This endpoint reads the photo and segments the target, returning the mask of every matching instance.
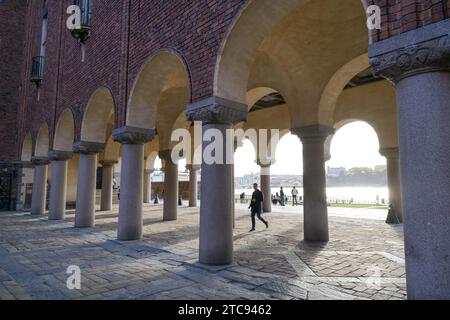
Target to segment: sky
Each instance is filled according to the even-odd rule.
[[[355,167],[373,167],[386,164],[386,159],[379,154],[379,143],[377,135],[373,128],[368,124],[364,122],[352,122],[338,130],[333,139],[331,147],[331,160],[326,163],[326,167],[344,167],[348,169]],[[300,141],[296,136],[289,134],[281,139],[277,148],[276,155],[276,162],[271,169],[271,173],[275,175],[282,175],[286,174],[297,175],[303,175],[302,152],[302,145]],[[242,147],[238,148],[235,155],[235,176],[238,177],[253,173],[259,173],[260,169],[255,160],[255,151],[251,142],[246,139]],[[185,171],[185,160],[179,162],[179,171]],[[161,161],[157,159],[155,165],[156,169],[161,167]]]
[[[326,163],[326,167],[344,167],[348,169],[355,167],[373,167],[386,164],[386,159],[379,154],[379,143],[377,135],[373,128],[365,122],[354,122],[345,126],[338,130],[333,139],[331,147],[331,160]],[[298,175],[303,175],[302,150],[302,145],[299,139],[295,136],[289,134],[280,140],[276,153],[276,162],[271,169],[271,173],[275,175],[289,174]],[[245,141],[243,146],[237,150],[235,158],[235,173],[237,177],[247,174],[260,172],[259,166],[254,162],[255,152],[253,146],[249,141]]]

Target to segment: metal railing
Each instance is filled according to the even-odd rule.
[[[71,32],[73,37],[83,43],[90,37],[91,26],[92,22],[92,0],[75,0],[74,3],[76,5],[80,8],[81,12],[80,22],[81,22],[80,28],[74,29]]]
[[[31,74],[31,81],[35,83],[39,86],[42,82],[44,77],[44,57],[42,56],[32,57]]]

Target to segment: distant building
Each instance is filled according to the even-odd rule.
[[[347,170],[346,169],[342,167],[336,168],[328,167],[327,174],[328,177],[332,178],[336,178],[341,176],[345,176],[347,174]]]

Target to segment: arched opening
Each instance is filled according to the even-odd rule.
[[[34,156],[38,158],[46,158],[48,157],[49,149],[49,132],[48,125],[44,124],[39,130],[37,135]]]
[[[100,143],[106,143],[108,138],[108,131],[112,131],[115,121],[114,115],[115,113],[115,106],[113,97],[109,89],[105,88],[98,88],[92,95],[85,110],[81,132],[81,141]]]
[[[127,126],[151,129],[157,128],[156,122],[160,125],[158,117],[158,109],[165,108],[160,105],[169,99],[176,100],[178,106],[166,106],[166,111],[171,110],[170,115],[177,117],[181,112],[179,104],[185,109],[190,99],[190,85],[188,72],[183,60],[173,51],[163,50],[152,56],[144,65],[138,75],[131,93],[127,113]],[[167,121],[169,119],[162,119]]]
[[[343,121],[334,126],[337,130],[331,141],[331,158],[327,164],[327,183],[328,185],[327,194],[332,207],[367,209],[368,210],[360,210],[360,214],[384,220],[386,219],[389,201],[388,192],[386,159],[379,154],[380,146],[380,141],[377,133],[373,127],[367,122],[351,119],[353,120]]]
[[[55,133],[53,147],[54,150],[61,151],[71,152],[73,147],[75,130],[74,124],[74,120],[73,115],[70,109],[65,109],[61,114],[57,123]]]
[[[33,147],[33,143],[32,136],[29,132],[25,137],[22,144],[21,157],[21,161],[28,162],[30,162],[32,157]]]
[[[366,53],[369,41],[366,20],[365,5],[360,0],[292,1],[262,1],[251,1],[243,11],[231,30],[224,43],[216,65],[214,95],[244,103],[249,88],[260,87],[276,87],[286,100],[293,115],[292,123],[293,127],[304,126],[317,123],[317,109],[324,90],[336,72],[350,61],[355,60]],[[344,81],[343,86],[348,82]]]
[[[33,150],[33,141],[31,133],[28,133],[25,137],[22,144],[21,155],[21,161],[25,163],[22,169],[22,177],[21,182],[22,186],[20,189],[21,196],[20,197],[23,204],[22,208],[25,210],[29,210],[31,207],[33,176],[33,168],[29,164],[31,163]]]

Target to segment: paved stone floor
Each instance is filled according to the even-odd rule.
[[[0,299],[218,299],[405,299],[405,279],[403,241],[403,231],[401,226],[390,226],[375,217],[386,214],[377,210],[354,210],[330,209],[330,229],[331,241],[326,244],[310,244],[302,242],[302,221],[301,208],[286,208],[268,215],[271,224],[268,231],[259,223],[257,232],[249,234],[249,214],[238,205],[237,226],[235,233],[235,264],[227,267],[208,267],[197,264],[199,209],[180,208],[178,222],[162,222],[162,207],[149,205],[145,208],[144,225],[144,240],[132,242],[120,242],[116,240],[117,208],[111,212],[97,213],[97,227],[90,229],[73,229],[74,213],[70,212],[66,222],[50,222],[44,217],[35,217],[21,213],[0,213]],[[80,266],[82,274],[82,290],[69,291],[66,286],[67,277],[66,270],[71,265]]]

